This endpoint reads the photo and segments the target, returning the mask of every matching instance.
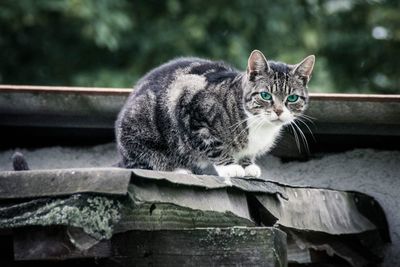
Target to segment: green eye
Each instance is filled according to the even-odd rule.
[[[290,102],[296,102],[299,98],[299,96],[294,94],[293,95],[289,95],[287,98],[287,101]]]
[[[260,95],[263,100],[272,100],[272,95],[270,93],[266,92],[260,92]]]

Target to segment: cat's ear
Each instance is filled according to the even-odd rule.
[[[268,72],[270,68],[266,59],[262,52],[258,50],[254,50],[250,55],[248,60],[247,73],[252,75],[256,75],[263,72]]]
[[[315,57],[314,55],[310,55],[304,59],[294,67],[293,71],[292,71],[294,74],[306,79],[307,83],[310,80],[314,65],[315,61]]]

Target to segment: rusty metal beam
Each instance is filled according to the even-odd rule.
[[[82,87],[60,86],[43,86],[21,85],[0,85],[0,92],[4,92],[37,93],[57,93],[80,94],[97,94],[101,95],[105,94],[116,95],[127,95],[133,90],[130,88],[121,88],[99,87]],[[400,95],[378,94],[355,94],[333,93],[310,93],[311,100],[333,100],[337,101],[378,102],[400,102]]]
[[[37,136],[57,140],[57,138],[83,138],[87,144],[89,135],[91,140],[95,140],[97,136],[103,142],[112,140],[114,124],[118,114],[132,89],[124,88],[74,87],[33,86],[24,85],[0,85],[0,129],[8,141],[8,146],[21,145],[21,141],[29,142],[22,136],[21,131],[29,132],[29,136]],[[390,138],[397,138],[400,134],[400,95],[345,94],[330,94],[312,93],[310,106],[306,114],[313,118],[314,124],[308,123],[315,136],[334,136],[338,137],[345,136],[357,137],[358,136]],[[292,139],[288,147],[297,147]],[[300,123],[305,133],[308,134],[308,129]],[[397,140],[395,147],[400,147]],[[317,139],[321,145],[321,138]],[[366,143],[371,141],[359,141]]]
[[[77,94],[95,94],[103,95],[103,94],[107,95],[111,94],[112,95],[127,95],[133,90],[129,88],[116,88],[94,87],[80,87],[58,86],[42,86],[20,85],[0,85],[0,92],[27,93],[54,93]]]

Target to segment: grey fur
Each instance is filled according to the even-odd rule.
[[[139,168],[170,171],[181,169],[196,170],[210,163],[219,166],[239,164],[245,167],[253,163],[256,155],[235,159],[234,154],[244,149],[248,143],[249,124],[245,121],[250,116],[275,111],[285,105],[294,116],[300,115],[308,104],[307,83],[311,75],[310,66],[289,65],[271,61],[267,62],[261,52],[253,50],[246,72],[240,72],[225,63],[196,58],[179,58],[155,68],[139,80],[120,113],[116,122],[116,136],[118,149],[122,158],[120,166],[128,168]],[[284,103],[286,96],[294,93],[300,96],[300,100],[294,104]],[[274,101],[263,101],[259,95],[260,91],[267,91],[274,95]],[[280,122],[273,122],[281,127],[287,122]],[[314,62],[312,57],[311,71]]]

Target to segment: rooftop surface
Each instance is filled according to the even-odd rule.
[[[384,266],[392,266],[399,262],[398,254],[400,246],[400,240],[397,235],[398,228],[396,222],[400,221],[398,210],[400,203],[396,197],[400,183],[398,176],[400,157],[400,151],[380,151],[368,149],[361,149],[342,153],[323,155],[319,158],[303,162],[290,162],[284,163],[277,157],[268,155],[260,159],[263,170],[262,178],[273,182],[265,182],[271,186],[259,187],[258,191],[264,190],[264,192],[277,193],[286,198],[288,193],[286,189],[283,195],[279,188],[279,184],[289,184],[293,186],[328,188],[339,190],[345,190],[365,193],[373,197],[383,208],[387,216],[391,238],[393,243],[387,250]],[[83,167],[101,167],[110,166],[117,157],[114,143],[92,147],[78,148],[66,148],[56,147],[33,150],[22,150],[29,162],[32,169],[59,169]],[[170,181],[180,184],[196,184],[200,187],[204,181],[184,176],[175,175],[170,177]],[[155,181],[168,180],[166,175],[143,171],[136,171],[139,176],[143,176]],[[12,168],[9,158],[13,151],[9,150],[0,153],[0,166],[6,166],[3,171]],[[221,179],[209,179],[207,183],[216,187],[220,186],[226,187],[225,181]],[[35,176],[39,175],[42,171],[35,171]],[[51,193],[57,192],[56,187]],[[127,176],[120,178],[127,180]],[[233,181],[242,181],[241,178]],[[291,198],[295,198],[293,192]],[[83,174],[88,173],[84,170]]]
[[[265,184],[274,185],[290,184],[289,188],[300,186],[304,188],[312,187],[363,193],[369,195],[381,205],[387,217],[392,244],[387,249],[383,266],[396,266],[400,264],[400,222],[398,190],[400,186],[400,95],[364,95],[312,94],[308,115],[314,117],[314,124],[309,125],[314,134],[315,142],[304,126],[311,148],[311,154],[306,154],[303,146],[301,153],[297,150],[294,139],[288,131],[271,155],[267,155],[257,160],[263,170],[262,179],[270,182]],[[83,168],[107,168],[118,160],[115,144],[111,143],[113,136],[113,122],[130,89],[89,88],[12,86],[2,85],[0,89],[0,128],[4,135],[0,153],[0,171],[11,170],[11,154],[17,150],[25,154],[32,170],[48,169]],[[290,192],[286,190],[277,194],[286,199]],[[301,234],[287,232],[293,236],[300,236],[306,245],[306,240]],[[282,211],[275,209],[274,213],[283,215]],[[377,216],[373,223],[380,224]],[[268,201],[271,213],[273,206]],[[160,181],[152,177],[155,184]],[[272,188],[263,186],[265,191]],[[292,193],[292,198],[296,198],[296,194]],[[238,187],[234,190],[244,190]],[[362,209],[363,214],[368,211]]]
[[[179,174],[144,170],[130,170],[115,168],[102,168],[80,169],[67,169],[19,171],[0,172],[0,202],[2,206],[0,213],[0,230],[14,230],[14,255],[17,260],[40,260],[93,257],[120,259],[121,255],[114,252],[121,244],[114,240],[121,237],[120,233],[132,233],[132,231],[173,231],[180,236],[189,229],[193,229],[192,236],[205,227],[213,231],[228,231],[227,239],[236,236],[250,238],[263,235],[263,231],[269,231],[264,240],[280,255],[288,253],[289,262],[314,262],[311,252],[312,248],[335,254],[353,266],[360,266],[375,262],[380,256],[378,249],[385,243],[390,241],[385,217],[379,204],[372,198],[365,194],[307,187],[294,187],[260,179],[226,178],[216,176]],[[49,241],[54,242],[55,235],[35,228],[24,234],[24,227],[45,226],[51,231],[56,226],[66,226],[68,235],[78,251],[71,254],[55,250],[50,253]],[[286,257],[267,253],[267,248],[257,259],[264,259],[267,266],[275,266],[274,261],[280,261],[279,266],[285,266]],[[93,251],[96,246],[106,246],[97,254]],[[251,235],[251,228],[257,226],[268,226],[264,229],[254,228],[255,234]],[[230,251],[237,251],[228,243],[224,245]],[[153,249],[153,260],[157,261],[159,256]],[[124,240],[129,243],[139,237],[133,234],[132,239]],[[286,253],[286,241],[292,249]],[[245,250],[246,242],[239,246]],[[218,237],[212,237],[213,242],[217,242]],[[39,247],[34,249],[26,243]],[[110,238],[112,244],[106,245]],[[209,256],[215,257],[214,251]],[[183,247],[175,248],[184,251]],[[129,257],[139,257],[135,254]],[[75,228],[81,229],[78,233]]]

